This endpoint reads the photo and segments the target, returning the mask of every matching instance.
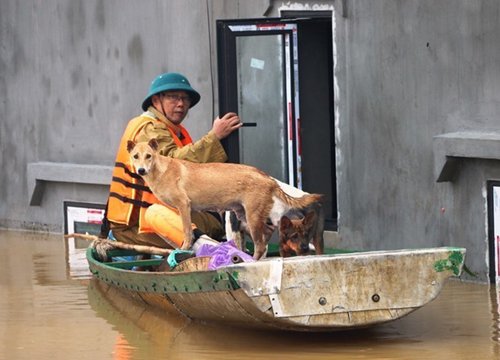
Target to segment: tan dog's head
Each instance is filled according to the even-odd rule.
[[[150,171],[152,167],[156,153],[158,149],[158,144],[156,139],[151,139],[148,143],[144,142],[136,143],[133,141],[129,140],[127,144],[127,149],[130,155],[131,163],[136,173],[142,176],[147,175]]]
[[[303,255],[309,253],[309,247],[310,233],[313,227],[316,215],[313,211],[306,213],[306,216],[300,219],[291,219],[287,216],[283,216],[280,221],[279,238],[279,247],[280,255],[284,257],[290,256],[294,253],[297,255]]]

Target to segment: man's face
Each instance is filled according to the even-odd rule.
[[[187,114],[191,103],[191,99],[187,92],[183,91],[169,91],[153,96],[152,101],[153,105],[156,109],[164,114],[168,120],[177,125],[178,125],[183,121]]]

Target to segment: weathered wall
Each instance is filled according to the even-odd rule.
[[[61,231],[63,222],[62,200],[71,200],[106,203],[107,185],[85,185],[52,181],[46,182],[40,206],[29,206],[33,179],[28,179],[28,164],[42,162],[103,165],[112,166],[119,138],[128,120],[140,113],[140,105],[154,76],[166,71],[176,71],[185,74],[202,96],[201,102],[192,110],[184,123],[196,139],[209,130],[216,110],[212,106],[213,95],[216,91],[215,34],[215,18],[261,17],[269,5],[269,1],[214,1],[184,0],[154,1],[114,0],[68,1],[64,0],[26,1],[5,0],[0,2],[0,145],[1,149],[0,226],[5,227],[55,231]]]
[[[467,246],[469,256],[467,262],[470,268],[480,272],[481,279],[486,279],[487,241],[485,185],[487,180],[500,178],[499,160],[464,159],[453,182],[436,182],[433,136],[460,131],[500,132],[500,83],[499,2],[475,0],[416,1],[350,0],[347,4],[347,18],[337,12],[336,25],[338,104],[338,127],[339,231],[348,247],[375,249],[445,245]]]
[[[468,264],[485,281],[487,272],[486,180],[500,178],[500,163],[494,159],[484,160],[472,156],[462,162],[453,181],[437,182],[435,135],[460,131],[500,133],[499,110],[500,77],[499,2],[495,0],[375,0],[332,1],[335,7],[334,23],[338,196],[340,245],[347,248],[378,249],[448,245],[467,246]],[[217,110],[215,19],[277,16],[279,7],[300,8],[299,2],[246,0],[240,1],[159,0],[144,2],[128,0],[47,0],[43,2],[6,0],[0,2],[0,173],[0,227],[62,230],[62,200],[105,202],[107,185],[48,182],[39,206],[29,206],[31,181],[27,169],[30,163],[47,162],[112,166],[120,133],[129,119],[139,113],[141,102],[153,77],[165,70],[185,73],[202,95],[202,100],[191,112],[186,124],[195,138],[207,131]],[[458,139],[458,145],[467,153],[467,143]],[[315,2],[302,2],[315,9]]]

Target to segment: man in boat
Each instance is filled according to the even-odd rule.
[[[154,138],[159,144],[159,150],[162,155],[200,163],[215,162],[226,162],[227,156],[220,141],[242,126],[237,114],[229,113],[215,119],[211,130],[199,140],[193,142],[187,130],[181,125],[191,108],[199,102],[201,96],[191,85],[186,77],[178,73],[164,73],[155,78],[152,82],[148,93],[142,104],[143,113],[129,122],[121,139],[115,163],[102,235],[107,235],[109,227],[114,238],[125,243],[163,247],[181,247],[183,239],[182,224],[176,210],[162,203],[153,195],[140,176],[134,173],[130,163],[127,148],[127,141],[132,140],[136,142],[148,141]],[[194,234],[204,233],[215,239],[221,238],[224,233],[220,219],[217,214],[206,212],[192,212]]]

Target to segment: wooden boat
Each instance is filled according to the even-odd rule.
[[[109,254],[113,261],[103,262],[98,259],[95,249],[90,248],[85,252],[91,273],[99,281],[147,304],[167,312],[174,309],[191,319],[220,322],[237,326],[300,331],[332,331],[371,326],[398,319],[425,305],[437,297],[447,279],[461,274],[466,252],[464,248],[444,247],[427,249],[360,252],[292,257],[288,258],[271,257],[255,262],[243,262],[207,271],[207,257],[198,257],[187,259],[170,272],[142,271],[133,270],[134,266],[158,266],[162,259],[135,261],[119,261],[116,257],[132,254],[122,250],[112,250]]]

